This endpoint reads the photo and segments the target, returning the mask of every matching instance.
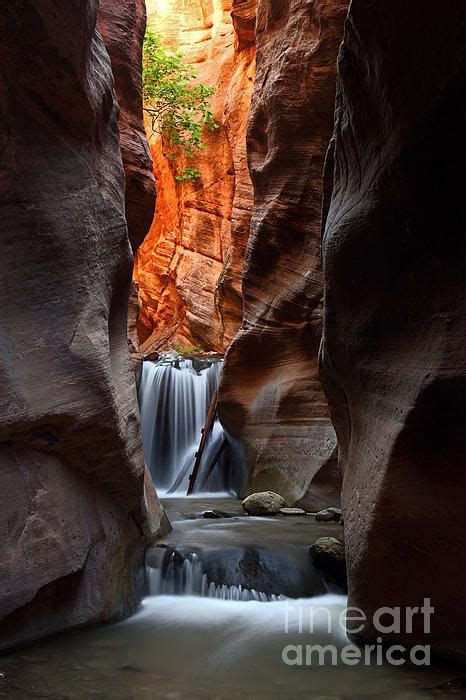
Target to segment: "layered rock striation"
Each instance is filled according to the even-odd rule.
[[[1,345],[0,384],[0,649],[92,621],[119,617],[131,611],[141,598],[143,551],[163,523],[161,511],[145,471],[141,449],[135,387],[127,348],[126,321],[132,259],[124,213],[124,182],[117,123],[118,113],[109,58],[97,28],[97,0],[64,3],[60,0],[38,0],[33,3],[9,3],[1,12],[0,68],[2,89],[0,95],[1,204],[0,235]]]
[[[120,144],[125,174],[125,208],[129,237],[134,252],[147,235],[152,222],[155,208],[156,192],[151,155],[145,131],[142,96],[142,45],[146,24],[146,9],[144,0],[126,0],[122,2],[115,0],[100,0],[99,9],[99,27],[111,61],[117,98],[120,109],[119,120]]]
[[[294,0],[288,4],[264,0],[260,5],[256,31],[257,69],[248,134],[248,156],[254,191],[254,207],[243,281],[244,311],[242,327],[228,351],[220,392],[220,417],[236,449],[238,461],[246,461],[249,471],[246,493],[268,489],[278,491],[289,503],[298,502],[311,509],[339,503],[339,482],[336,460],[336,439],[319,379],[317,355],[321,336],[323,280],[320,259],[320,236],[323,164],[333,125],[337,54],[343,31],[346,3],[333,0]]]
[[[195,160],[202,177],[193,182],[176,181],[178,164],[165,157],[160,136],[154,133],[150,138],[155,174],[159,187],[156,214],[149,234],[137,255],[135,273],[140,305],[138,328],[143,349],[161,349],[174,345],[199,345],[207,350],[223,351],[236,333],[242,319],[242,266],[249,230],[253,193],[247,166],[245,137],[255,69],[254,26],[255,22],[255,0],[190,0],[181,5],[174,1],[148,0],[148,21],[163,37],[167,46],[182,51],[188,62],[194,65],[201,83],[217,88],[213,101],[214,117],[219,128],[205,133],[206,150]]]
[[[463,190],[464,148],[461,138],[465,120],[464,87],[465,3],[453,0],[440,11],[434,2],[391,0],[352,0],[340,57],[335,132],[333,185],[324,236],[325,316],[322,361],[326,390],[338,436],[341,467],[344,472],[343,495],[350,601],[371,617],[380,606],[420,607],[428,597],[434,610],[428,629],[423,615],[415,615],[411,634],[403,622],[400,635],[385,629],[384,640],[431,644],[439,652],[465,657],[465,612],[462,593],[466,582],[466,556],[463,520],[466,483],[465,226]],[[359,638],[375,638],[381,633],[369,623]]]

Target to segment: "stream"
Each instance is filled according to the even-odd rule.
[[[164,698],[168,700],[355,700],[369,698],[400,700],[419,698],[465,697],[466,683],[448,668],[343,663],[339,654],[348,642],[340,617],[346,606],[346,596],[313,567],[308,547],[322,536],[343,537],[343,527],[336,523],[319,523],[312,515],[246,516],[237,497],[244,476],[232,463],[227,450],[209,467],[224,436],[219,420],[215,421],[202,458],[195,496],[185,496],[210,402],[217,387],[222,362],[164,358],[158,362],[144,362],[139,392],[145,458],[174,529],[146,553],[146,597],[134,615],[121,622],[90,627],[62,634],[0,657],[0,697],[9,700],[139,700]],[[336,662],[295,664],[297,649],[331,644]]]
[[[336,524],[318,523],[310,516],[259,518],[243,516],[238,500],[198,497],[165,499],[164,503],[173,525],[173,531],[147,554],[148,588],[154,586],[154,594],[147,596],[137,612],[127,620],[66,633],[0,658],[0,670],[5,676],[0,682],[0,698],[17,699],[80,700],[85,698],[125,700],[164,699],[203,700],[305,700],[356,700],[360,698],[395,699],[465,697],[446,685],[456,674],[444,668],[430,668],[379,666],[289,666],[281,660],[284,647],[291,644],[332,644],[339,650],[348,642],[337,618],[345,606],[345,596],[329,590],[310,564],[308,545],[322,535],[341,537],[342,527]],[[190,553],[195,553],[208,577],[220,584],[223,576],[227,599],[192,593],[190,576],[178,578],[178,591],[166,595],[161,591],[160,568],[174,552],[179,572]],[[246,600],[230,599],[231,587],[241,585],[259,594],[259,586],[268,587],[267,596],[299,593],[302,586],[314,593],[311,597],[264,600],[259,598]],[[225,517],[218,519],[202,518],[201,513],[211,509],[224,513]],[[305,621],[314,613],[313,630],[300,628],[300,614]],[[166,584],[170,589],[171,568],[165,565]]]

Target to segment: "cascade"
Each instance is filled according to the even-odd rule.
[[[139,393],[144,455],[156,487],[160,495],[186,494],[190,475],[193,470],[197,450],[213,394],[218,387],[222,361],[211,361],[166,357],[155,362],[147,361],[143,362]],[[206,471],[217,453],[225,436],[220,422],[216,419],[208,436],[195,486],[195,492],[233,494],[239,489],[231,472],[227,449],[223,452],[211,474],[207,477]]]
[[[196,552],[189,552],[184,554],[176,550],[165,550],[158,565],[147,566],[148,591],[151,596],[166,595],[185,595],[198,596],[231,601],[255,601],[266,602],[282,600],[287,600],[286,596],[278,594],[271,594],[247,588],[242,585],[231,585],[210,581],[208,575],[204,570],[202,560]]]

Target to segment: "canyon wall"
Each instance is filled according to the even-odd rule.
[[[142,45],[146,24],[146,9],[144,0],[100,0],[98,17],[100,31],[111,60],[117,98],[120,109],[119,118],[120,144],[125,174],[125,209],[129,238],[134,252],[138,248],[147,234],[151,225],[154,213],[156,197],[156,190],[151,157],[144,126],[142,94]]]
[[[346,3],[333,0],[277,2],[263,0],[260,4],[256,30],[257,70],[248,134],[249,163],[254,187],[254,208],[243,281],[244,314],[242,327],[227,353],[220,393],[220,417],[236,449],[238,462],[245,461],[250,472],[246,492],[272,488],[289,500],[313,508],[339,503],[339,478],[336,459],[336,439],[319,379],[317,357],[321,334],[323,281],[320,259],[320,235],[323,164],[333,125],[337,54],[343,31]]]
[[[143,549],[163,524],[163,516],[145,469],[140,443],[138,409],[126,338],[127,306],[132,260],[124,214],[124,182],[117,123],[117,107],[109,58],[97,28],[97,0],[37,0],[33,3],[8,3],[1,12],[0,79],[0,130],[2,211],[0,238],[1,344],[0,383],[0,648],[90,622],[122,616],[134,608],[142,594]]]
[[[241,281],[244,252],[248,237],[253,195],[247,166],[245,138],[255,67],[254,29],[255,19],[255,0],[166,0],[147,0],[148,24],[161,34],[166,45],[182,52],[198,73],[198,80],[205,85],[217,87],[213,102],[213,114],[219,129],[205,132],[206,150],[195,160],[202,177],[193,182],[178,182],[175,164],[164,156],[160,136],[153,134],[150,139],[155,173],[159,188],[156,213],[150,232],[138,253],[135,268],[135,279],[139,294],[140,308],[138,327],[142,350],[162,349],[174,345],[190,346],[199,345],[207,350],[223,351],[236,333],[242,319],[242,298]]]
[[[343,494],[350,604],[361,607],[369,617],[381,606],[421,606],[425,597],[435,609],[428,634],[421,615],[414,616],[413,634],[384,633],[384,639],[431,644],[440,652],[466,657],[464,591],[466,583],[466,552],[463,520],[466,485],[466,348],[464,172],[464,104],[465,2],[454,0],[439,8],[438,3],[415,0],[352,0],[339,62],[333,188],[324,236],[325,312],[322,361],[326,389],[339,442],[340,465],[344,471]],[[376,638],[379,633],[370,623],[359,638]]]

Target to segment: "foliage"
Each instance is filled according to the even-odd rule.
[[[144,109],[150,115],[152,130],[161,135],[163,149],[169,153],[168,157],[173,160],[185,156],[190,164],[182,169],[176,178],[179,182],[194,180],[200,176],[200,172],[191,162],[199,152],[205,149],[203,138],[203,127],[213,130],[218,128],[211,110],[211,98],[216,89],[200,84],[193,84],[197,74],[191,66],[186,64],[184,55],[177,51],[168,51],[162,45],[162,37],[147,29],[144,40],[143,63],[143,91]]]
[[[202,354],[204,351],[202,347],[198,344],[190,346],[185,346],[174,342],[171,349],[180,355],[185,356]]]

